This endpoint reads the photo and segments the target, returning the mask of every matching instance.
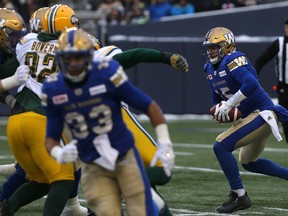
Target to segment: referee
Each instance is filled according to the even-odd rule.
[[[277,85],[278,103],[287,109],[288,109],[288,64],[288,50],[288,17],[286,17],[284,23],[284,27],[285,35],[280,37],[270,44],[269,46],[255,62],[254,66],[259,76],[261,68],[268,62],[275,57],[275,67],[277,79]],[[288,122],[282,124],[284,133],[285,135],[286,142],[288,143]]]

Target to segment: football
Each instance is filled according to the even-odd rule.
[[[233,107],[229,112],[228,114],[230,118],[230,120],[226,122],[233,122],[239,120],[242,116],[242,114],[238,108],[237,107]],[[219,107],[223,104],[221,103],[219,103],[217,104],[210,109],[210,114],[214,117],[215,112],[216,110],[216,106],[217,108]],[[222,123],[224,123],[223,121]]]

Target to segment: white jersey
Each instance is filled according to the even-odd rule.
[[[53,73],[57,72],[58,69],[55,60],[55,49],[58,45],[57,40],[53,40],[46,42],[42,42],[37,39],[38,34],[34,33],[29,33],[23,37],[16,47],[16,56],[18,61],[20,65],[26,65],[30,67],[30,75],[28,80],[26,84],[22,84],[18,89],[18,92],[22,90],[25,86],[28,88],[40,97],[41,93],[42,84],[47,76],[49,76]]]
[[[106,46],[99,49],[94,52],[94,54],[93,59],[95,60],[101,58],[108,58],[113,59],[111,58],[115,55],[124,52],[121,49],[113,45],[109,45],[111,46]]]

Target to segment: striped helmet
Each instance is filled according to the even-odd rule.
[[[76,18],[74,10],[68,6],[66,5],[58,4],[53,6],[46,12],[42,25],[44,31],[50,33],[54,33],[58,31],[65,32],[66,28],[76,27],[78,28],[79,23],[77,18]]]

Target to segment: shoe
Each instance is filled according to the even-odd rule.
[[[87,210],[88,216],[97,216],[95,212],[89,208],[87,208],[88,212]]]
[[[8,204],[8,203],[6,200],[0,203],[0,216],[10,216],[10,212]]]
[[[220,206],[215,209],[216,212],[221,213],[231,213],[240,210],[242,210],[250,208],[252,205],[252,203],[246,192],[245,195],[238,197],[238,194],[232,191],[231,191],[229,195],[229,200],[224,203]]]
[[[69,208],[65,207],[63,211],[60,216],[97,216],[95,212],[89,208],[84,207],[79,205],[80,206],[74,207],[69,206]]]

